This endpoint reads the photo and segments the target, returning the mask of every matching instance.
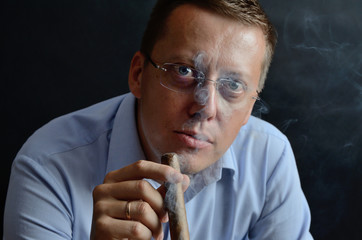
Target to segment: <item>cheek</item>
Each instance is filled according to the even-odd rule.
[[[140,101],[141,112],[144,124],[148,126],[148,131],[156,134],[161,135],[169,129],[176,125],[177,121],[180,117],[179,115],[181,111],[180,101],[176,101],[177,97],[169,90],[161,86],[157,81],[157,79],[153,79],[148,83],[144,84]]]
[[[226,145],[230,145],[234,140],[238,133],[241,127],[246,124],[251,114],[252,109],[252,105],[250,106],[248,105],[241,109],[237,110],[230,111],[230,115],[228,116],[224,116],[222,121],[221,127],[222,141],[226,141]]]
[[[218,107],[218,112],[219,118],[223,124],[224,125],[228,126],[232,123],[235,123],[231,125],[235,125],[240,127],[239,128],[243,125],[245,125],[249,118],[253,108],[254,102],[252,101],[243,101],[237,104],[229,104],[227,101],[223,100],[219,100],[223,98],[219,98]]]

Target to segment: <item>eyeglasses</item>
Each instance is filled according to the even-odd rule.
[[[194,68],[187,65],[182,64],[170,63],[164,63],[161,65],[156,64],[147,53],[146,56],[147,59],[155,68],[163,71],[167,73],[165,77],[160,79],[160,84],[166,88],[173,91],[177,92],[190,93],[194,93],[197,89],[201,89],[205,86],[208,81],[214,84],[216,89],[221,95],[224,99],[230,102],[237,102],[241,101],[249,90],[245,82],[238,79],[229,78],[220,78],[216,80],[207,79],[204,73]],[[254,97],[251,99],[259,100],[258,96]]]

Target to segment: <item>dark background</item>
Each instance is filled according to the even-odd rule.
[[[362,191],[361,147],[362,119],[362,2],[358,0],[272,0],[262,0],[262,4],[278,31],[279,37],[275,58],[272,64],[265,89],[261,96],[270,113],[261,114],[262,118],[272,123],[288,136],[294,149],[303,188],[312,212],[311,232],[316,239],[361,239]],[[5,0],[1,3],[1,112],[2,124],[1,213],[4,205],[12,160],[23,143],[34,131],[53,118],[115,96],[127,92],[127,77],[130,59],[139,46],[142,34],[151,9],[155,1],[137,0],[86,0],[32,0]]]

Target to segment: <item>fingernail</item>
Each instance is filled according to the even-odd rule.
[[[159,235],[158,240],[163,240],[164,238],[164,233],[162,232],[160,236]]]
[[[169,219],[167,212],[164,217],[162,219],[162,223],[166,223],[170,220]]]
[[[186,175],[184,175],[182,183],[182,188],[185,192],[188,187],[189,187],[190,183],[190,178]]]

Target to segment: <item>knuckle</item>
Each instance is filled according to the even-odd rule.
[[[136,186],[137,190],[143,193],[146,192],[149,186],[149,183],[147,181],[143,180],[138,180]]]
[[[109,172],[108,172],[104,178],[103,184],[104,183],[111,183],[115,181],[114,179],[116,178],[118,171],[119,170],[114,170]]]
[[[94,207],[94,211],[96,215],[100,215],[107,212],[108,208],[106,203],[103,201],[97,201],[96,203],[95,201]]]
[[[143,234],[142,235],[143,229],[141,223],[137,222],[133,222],[130,229],[130,234],[136,238],[138,238],[142,236]]]
[[[97,232],[103,232],[103,233],[107,232],[108,226],[108,222],[106,217],[101,217],[97,219],[96,219],[94,223],[96,228]]]
[[[111,185],[109,184],[102,184],[98,185],[94,188],[93,193],[93,197],[101,197],[108,196],[111,190]]]
[[[104,183],[111,181],[109,180],[112,179],[113,174],[114,173],[110,172],[109,173],[108,172],[104,178]]]
[[[137,170],[141,170],[145,168],[145,165],[148,163],[144,160],[140,160],[136,162],[135,165],[135,166]]]
[[[141,216],[147,214],[147,213],[149,210],[150,209],[150,205],[146,202],[141,202],[138,204],[138,208],[137,210],[138,212]]]
[[[105,191],[104,186],[103,184],[97,186],[93,189],[92,196],[93,194],[93,199],[95,200],[99,199],[99,197],[103,196]]]

